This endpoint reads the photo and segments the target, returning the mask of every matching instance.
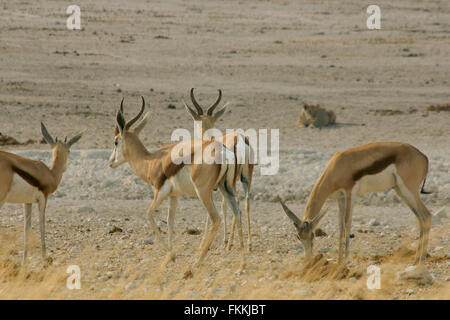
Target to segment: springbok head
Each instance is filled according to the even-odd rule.
[[[283,201],[279,200],[280,203],[284,211],[288,217],[293,223],[297,233],[297,237],[302,243],[304,247],[305,251],[305,256],[311,256],[313,247],[314,231],[315,228],[318,224],[320,220],[327,212],[329,208],[329,205],[316,216],[310,220],[304,219],[302,220],[295,215],[285,204]],[[305,214],[307,217],[308,211]]]
[[[141,96],[142,100],[142,104],[141,109],[137,115],[134,118],[127,122],[125,121],[123,107],[124,97],[122,100],[118,111],[116,117],[115,135],[114,142],[114,148],[109,160],[109,164],[111,168],[116,168],[121,165],[128,161],[124,155],[124,149],[126,149],[127,140],[137,139],[138,135],[145,126],[148,120],[149,112],[147,112],[134,129],[131,129],[131,126],[135,124],[141,117],[145,109],[145,102],[144,97]]]
[[[214,113],[215,108],[217,107],[221,100],[222,96],[222,91],[218,88],[219,95],[215,103],[212,104],[207,110],[205,115],[203,108],[200,105],[195,98],[194,93],[194,88],[191,88],[190,93],[191,100],[196,110],[194,110],[190,107],[183,101],[186,109],[195,121],[202,121],[202,133],[207,130],[214,128],[214,125],[218,118],[222,116],[226,110],[227,104],[218,111]]]
[[[313,240],[314,236],[313,229],[313,223],[307,221],[303,221],[296,216],[285,204],[285,203],[280,200],[279,201],[282,207],[286,214],[293,223],[297,233],[297,237],[302,243],[304,247],[305,251],[305,256],[312,256]]]
[[[83,131],[77,134],[68,141],[67,135],[63,141],[59,140],[56,136],[54,140],[53,138],[49,133],[43,122],[41,122],[41,130],[44,140],[51,146],[53,154],[54,159],[59,158],[64,164],[63,171],[67,170],[66,169],[66,165],[68,154],[72,145],[79,141],[85,131]]]

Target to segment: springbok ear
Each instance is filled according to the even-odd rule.
[[[330,204],[328,204],[326,208],[320,213],[319,214],[318,216],[313,219],[311,223],[313,229],[315,227],[322,218],[327,212],[330,206]]]
[[[297,227],[301,227],[302,226],[302,222],[280,199],[279,201],[282,206],[284,211],[289,218]]]
[[[84,130],[80,132],[72,138],[71,138],[67,144],[66,144],[69,149],[73,144],[74,144],[79,141],[84,133],[87,129]]]
[[[51,136],[48,132],[48,131],[42,121],[41,124],[41,131],[43,136],[45,140],[49,145],[53,147],[55,144],[55,142]]]
[[[220,110],[213,115],[214,119],[217,120],[225,113],[226,109],[226,108],[228,105],[228,103],[227,103],[220,109],[222,110]]]
[[[151,112],[147,112],[143,117],[135,128],[135,131],[138,135],[143,128],[144,128],[148,120],[150,113]]]
[[[187,111],[191,116],[194,120],[199,120],[199,117],[197,113],[185,103],[184,99],[183,102],[183,103]]]

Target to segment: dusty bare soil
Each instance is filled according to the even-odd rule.
[[[449,104],[450,39],[450,6],[448,1],[381,1],[382,30],[367,30],[366,6],[357,1],[147,1],[80,1],[82,30],[66,30],[67,3],[52,1],[6,1],[0,3],[0,132],[23,142],[33,139],[37,143],[0,147],[51,164],[48,146],[40,143],[39,121],[44,121],[52,135],[63,137],[87,128],[86,134],[74,148],[60,188],[49,201],[47,216],[47,243],[52,264],[44,267],[40,257],[38,218],[33,215],[34,242],[28,266],[19,268],[23,247],[23,219],[21,206],[4,204],[0,213],[0,298],[59,298],[248,299],[449,299],[450,221],[445,215],[450,208],[450,114],[446,108],[429,107]],[[206,212],[197,199],[180,199],[176,222],[176,261],[162,269],[164,255],[145,220],[145,211],[154,195],[151,189],[138,179],[127,164],[114,171],[108,167],[107,160],[113,145],[114,115],[123,96],[128,119],[138,111],[141,95],[145,96],[152,114],[150,122],[140,135],[150,150],[169,142],[174,128],[193,129],[192,121],[182,105],[181,99],[188,101],[190,87],[196,87],[198,100],[207,105],[215,100],[218,88],[223,89],[224,101],[232,102],[218,124],[220,129],[232,128],[279,129],[280,169],[276,176],[261,176],[257,165],[252,192],[252,251],[246,255],[246,267],[240,272],[241,255],[235,246],[229,253],[222,248],[222,230],[202,266],[193,272],[193,277],[185,279],[185,271],[196,256]],[[401,141],[413,144],[429,157],[430,165],[426,188],[434,193],[421,197],[431,212],[444,210],[431,229],[429,253],[425,266],[434,279],[430,285],[416,281],[398,282],[395,275],[413,262],[418,233],[415,216],[391,191],[361,198],[355,208],[350,260],[346,266],[336,266],[337,230],[337,209],[335,203],[319,227],[328,235],[316,238],[314,252],[320,255],[307,262],[292,227],[275,200],[280,195],[300,215],[313,184],[335,151],[374,141]],[[300,128],[295,125],[302,103],[318,104],[336,112],[337,124],[323,129]],[[67,290],[68,265],[79,265],[82,273],[82,290]],[[381,267],[381,290],[369,290],[366,285],[368,266],[373,264]],[[166,231],[166,203],[159,210],[158,218],[161,230]]]

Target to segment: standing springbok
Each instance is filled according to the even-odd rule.
[[[46,257],[45,232],[45,213],[48,197],[55,192],[62,178],[63,173],[66,169],[66,164],[70,147],[81,138],[82,133],[77,134],[67,142],[67,138],[62,142],[52,138],[42,122],[41,127],[42,134],[46,142],[51,146],[53,155],[53,161],[50,169],[42,162],[25,158],[9,152],[0,151],[0,209],[4,203],[24,203],[24,250],[22,264],[25,264],[27,253],[29,234],[31,227],[31,220],[32,204],[37,202],[39,210],[39,216],[41,240],[42,254],[44,261]]]
[[[197,196],[205,207],[212,222],[211,230],[201,243],[199,257],[194,266],[200,265],[217,233],[221,220],[212,200],[213,190],[219,188],[224,197],[233,210],[234,215],[238,222],[238,228],[241,244],[243,250],[242,229],[240,222],[240,211],[235,199],[234,188],[239,170],[239,166],[235,162],[235,156],[233,152],[225,147],[222,143],[214,141],[192,141],[170,144],[154,152],[149,152],[142,143],[138,136],[148,120],[148,113],[144,116],[134,129],[130,128],[142,116],[145,106],[144,98],[142,96],[142,106],[138,115],[128,122],[125,121],[123,113],[123,98],[116,119],[115,146],[110,158],[110,167],[115,168],[127,162],[139,177],[154,188],[154,198],[147,212],[147,217],[157,237],[159,243],[168,254],[166,262],[175,259],[172,250],[172,238],[175,213],[179,195]],[[169,197],[168,222],[168,247],[162,240],[154,220],[153,215],[163,201]],[[210,155],[203,154],[203,161],[197,165],[194,160],[194,156],[208,148],[214,148]],[[187,143],[189,154],[181,154],[175,150],[179,150],[183,143]],[[217,157],[225,156],[233,161],[232,163],[216,162]],[[190,161],[178,161],[181,159],[190,159]]]
[[[254,166],[253,159],[253,152],[248,139],[244,135],[237,133],[233,133],[220,137],[215,137],[215,140],[219,141],[225,145],[229,149],[234,150],[239,140],[245,141],[245,164],[241,165],[240,179],[244,190],[245,198],[245,209],[247,224],[247,247],[249,251],[251,248],[250,211],[250,207],[249,194],[251,185]],[[222,96],[222,91],[218,89],[219,95],[215,103],[210,106],[205,114],[202,107],[195,98],[194,93],[194,88],[191,88],[190,93],[191,100],[196,110],[196,112],[183,101],[186,109],[193,119],[195,121],[201,121],[201,131],[196,133],[198,137],[204,138],[205,131],[209,130],[215,127],[215,123],[224,113],[226,109],[226,104],[217,112],[213,113],[215,109],[220,103]],[[222,214],[224,221],[224,246],[230,249],[232,244],[236,220],[233,218],[232,226],[229,238],[227,240],[226,204],[225,197],[222,201]],[[207,227],[207,223],[205,223],[205,230]]]
[[[428,169],[428,158],[416,148],[406,143],[392,142],[375,142],[336,153],[331,159],[313,188],[306,205],[303,219],[300,219],[280,201],[283,208],[288,217],[292,220],[297,231],[297,236],[304,246],[306,256],[312,255],[312,249],[313,231],[327,211],[320,212],[322,207],[327,198],[337,199],[339,207],[339,261],[343,261],[343,241],[345,237],[345,259],[349,252],[349,242],[352,214],[352,207],[355,196],[370,192],[378,192],[388,190],[393,188],[400,197],[410,208],[417,218],[420,231],[420,237],[415,262],[419,263],[426,258],[429,235],[432,216],[421,200],[418,193],[428,193],[423,190]]]

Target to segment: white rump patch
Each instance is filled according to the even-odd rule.
[[[190,166],[184,166],[178,173],[167,180],[166,181],[161,189],[164,189],[169,181],[172,186],[171,192],[178,195],[182,195],[196,196],[197,194],[195,190],[194,184],[191,178],[190,171],[191,170]]]
[[[363,176],[355,185],[355,189],[356,194],[361,195],[370,192],[379,192],[391,189],[396,185],[396,180],[395,175],[397,175],[397,171],[395,165],[396,164],[391,164],[382,171],[376,174]]]

